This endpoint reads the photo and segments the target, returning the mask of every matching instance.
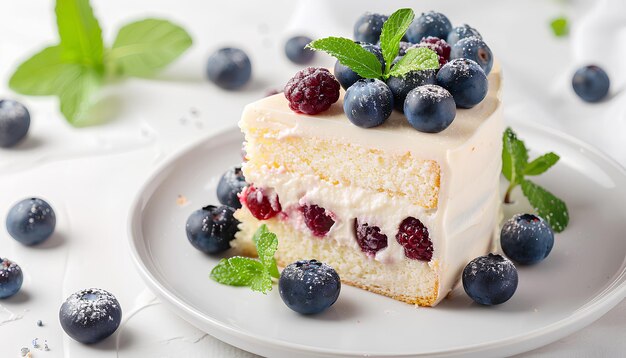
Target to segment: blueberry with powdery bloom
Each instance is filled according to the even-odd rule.
[[[575,92],[580,98],[587,102],[597,102],[605,98],[609,91],[610,81],[606,72],[598,66],[591,65],[583,67],[576,71],[572,79],[572,85]]]
[[[319,313],[327,309],[337,301],[341,288],[340,277],[334,269],[328,265],[316,260],[301,260],[287,266],[281,273],[278,286],[280,295],[284,303],[291,309],[301,314],[309,315]]]
[[[446,39],[448,44],[453,47],[459,40],[470,37],[477,37],[482,39],[481,34],[474,28],[466,24],[461,25],[453,28]]]
[[[12,296],[16,294],[20,289],[23,283],[23,274],[20,266],[6,258],[0,258],[0,299],[7,298]]]
[[[552,230],[546,221],[541,217],[531,214],[518,214],[506,221],[502,228],[500,238],[501,246],[504,252],[509,258],[517,263],[524,265],[529,265],[537,263],[543,260],[548,256],[552,249],[554,244],[554,235]]]
[[[363,78],[347,66],[343,65],[337,60],[334,67],[334,74],[337,79],[343,88],[346,90],[350,87],[357,81]],[[381,69],[384,73],[385,65],[385,61],[383,57],[381,47],[367,43],[360,43],[359,45],[366,50],[371,53],[375,55],[381,64]]]
[[[392,92],[394,100],[394,108],[399,111],[404,112],[404,104],[407,96],[410,91],[420,86],[430,84],[436,84],[436,70],[423,70],[421,71],[412,71],[401,77],[396,77],[392,76],[387,79],[386,83]]]
[[[228,90],[236,90],[248,83],[251,77],[252,69],[251,63],[249,58],[243,50],[236,48],[221,48],[210,56],[207,63],[207,75],[210,81],[222,88]]]
[[[21,141],[26,135],[30,126],[30,115],[25,106],[18,102],[11,100],[0,100],[0,147],[5,148],[13,147]]]
[[[482,305],[494,305],[501,304],[507,301],[512,297],[516,290],[518,285],[518,275],[517,270],[511,261],[501,256],[501,255],[490,254],[479,257],[471,261],[463,270],[462,281],[465,292],[476,302]]]
[[[378,79],[363,79],[358,81],[347,90],[344,99],[343,108],[348,119],[354,124],[360,127],[367,128],[375,127],[384,123],[392,113],[394,100],[392,92],[384,82]]]
[[[284,50],[287,58],[292,62],[296,64],[306,64],[311,62],[315,56],[315,52],[305,47],[313,40],[306,36],[295,36],[290,38],[289,38],[285,44]]]
[[[431,36],[445,40],[452,29],[452,26],[448,18],[442,14],[434,11],[430,11],[421,14],[418,18],[415,19],[409,27],[406,33],[406,37],[409,42],[418,43],[424,38]]]
[[[384,23],[388,18],[388,16],[380,14],[372,13],[365,13],[357,20],[354,26],[354,40],[356,41],[368,43],[375,44],[379,41],[382,30]]]
[[[232,207],[236,209],[241,208],[241,204],[238,195],[242,192],[243,188],[247,185],[241,167],[233,167],[225,172],[220,179],[216,190],[218,199],[221,204]]]
[[[454,98],[457,107],[462,108],[472,108],[483,100],[487,94],[488,90],[488,82],[486,74],[477,63],[469,59],[462,58],[452,60],[442,67],[437,74],[437,84],[449,91]]]
[[[448,91],[441,87],[436,85],[424,85],[411,90],[406,97],[404,105],[404,112],[410,125],[419,131],[429,133],[437,133],[446,129],[454,120],[456,113],[456,106],[453,97]]]
[[[71,295],[62,305],[59,312],[59,317],[62,328],[72,339],[85,344],[91,344],[99,342],[108,337],[116,331],[120,324],[122,316],[121,306],[115,297],[110,293],[104,290],[92,288],[79,291]]]
[[[55,213],[51,206],[44,200],[37,198],[29,198],[21,201],[14,205],[10,210],[6,219],[6,224],[7,230],[12,237],[19,242],[28,246],[40,244],[45,241],[53,234],[56,224],[56,218]]]
[[[192,213],[189,217],[186,223],[186,234],[189,241],[196,249],[208,254],[214,254],[222,252],[230,248],[230,242],[234,239],[238,229],[239,222],[234,216],[235,209],[228,206],[222,206],[218,207],[210,205]]]
[[[460,40],[451,48],[450,58],[454,59],[459,58],[469,59],[480,65],[487,76],[490,72],[493,65],[493,56],[492,52],[486,43],[480,37],[469,37]]]

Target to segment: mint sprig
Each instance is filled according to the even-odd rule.
[[[418,48],[409,50],[401,60],[394,66],[393,62],[398,54],[400,42],[414,18],[414,12],[410,9],[399,9],[390,16],[383,26],[380,38],[380,44],[385,64],[384,68],[375,55],[364,49],[360,45],[349,39],[337,37],[329,37],[316,40],[306,46],[310,49],[326,52],[337,59],[340,63],[350,68],[360,76],[364,78],[376,78],[384,80],[392,76],[404,77],[408,72],[439,68],[438,55],[429,48]]]
[[[59,44],[47,47],[19,65],[9,81],[9,87],[18,93],[37,96],[54,95],[59,97],[61,111],[69,123],[76,126],[82,126],[96,123],[90,110],[97,101],[97,94],[102,85],[108,80],[116,76],[144,76],[152,74],[174,60],[190,46],[192,41],[189,35],[180,27],[168,21],[156,19],[148,19],[132,23],[123,27],[119,32],[112,48],[106,48],[103,42],[100,24],[95,16],[88,0],[57,0],[55,8],[59,38]]]
[[[523,194],[540,216],[547,220],[555,232],[562,232],[567,226],[569,222],[569,216],[566,204],[560,199],[545,189],[524,177],[540,175],[557,163],[560,158],[557,154],[550,152],[539,157],[530,162],[528,156],[528,151],[523,141],[519,139],[515,133],[511,128],[507,128],[503,134],[502,167],[502,173],[509,182],[504,201],[506,203],[511,203],[511,194],[514,188],[521,184]]]
[[[254,291],[261,292],[265,294],[272,289],[272,278],[279,278],[279,273],[274,256],[278,246],[278,240],[274,233],[269,232],[266,225],[262,225],[256,232],[252,239],[256,246],[258,254],[258,260],[239,256],[223,259],[211,270],[210,277],[220,283],[233,286],[248,286]]]

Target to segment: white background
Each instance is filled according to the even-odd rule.
[[[137,189],[159,161],[186,145],[236,123],[245,104],[259,98],[270,88],[280,89],[299,67],[288,62],[281,51],[286,35],[300,31],[311,36],[336,35],[350,36],[352,23],[364,10],[390,12],[408,2],[354,1],[334,4],[330,1],[295,1],[91,0],[108,44],[112,43],[117,29],[126,22],[148,16],[165,17],[183,25],[194,37],[194,47],[158,78],[125,80],[108,85],[99,104],[101,113],[111,118],[105,125],[80,129],[71,128],[60,115],[56,98],[19,97],[5,86],[16,65],[43,46],[58,41],[53,10],[54,2],[49,0],[4,1],[0,15],[0,97],[16,98],[28,106],[33,120],[28,139],[13,150],[0,150],[0,222],[12,204],[25,197],[39,196],[51,202],[57,213],[57,232],[47,243],[30,249],[12,241],[2,225],[0,229],[0,255],[18,261],[26,275],[21,293],[0,303],[0,357],[19,356],[20,347],[31,347],[31,339],[47,340],[51,351],[34,351],[34,357],[241,357],[252,356],[211,338],[173,315],[145,288],[128,257],[126,231],[128,208]],[[579,1],[481,1],[428,1],[408,3],[418,12],[435,8],[447,14],[454,23],[467,22],[478,28],[503,66],[505,79],[505,117],[538,122],[574,135],[600,148],[625,165],[626,96],[622,90],[626,82],[626,68],[622,60],[626,54],[626,5],[619,0],[590,3]],[[115,294],[123,307],[125,320],[117,335],[88,348],[64,336],[57,319],[60,303],[74,291],[89,287],[100,287]],[[626,355],[626,305],[624,301],[600,320],[575,334],[524,356],[561,357],[617,356]],[[224,92],[204,81],[204,64],[209,53],[223,45],[241,47],[249,53],[253,63],[253,82],[241,92]],[[604,66],[613,82],[611,99],[596,105],[584,104],[575,97],[569,85],[574,68],[590,61]],[[572,22],[574,32],[566,39],[554,39],[548,27],[549,18],[566,13]],[[601,223],[588,223],[598,226],[598,245],[602,244]],[[327,65],[332,62],[324,56],[318,56],[318,64]],[[36,320],[43,320],[45,327],[36,327]],[[305,11],[295,11],[299,3]]]

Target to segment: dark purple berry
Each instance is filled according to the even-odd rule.
[[[462,281],[465,292],[476,302],[482,305],[495,305],[503,303],[509,300],[515,292],[518,285],[518,275],[517,270],[512,262],[504,257],[490,253],[490,254],[473,259],[463,270]]]
[[[312,231],[315,236],[322,237],[328,233],[335,222],[333,219],[333,214],[327,211],[324,208],[317,205],[305,205],[301,207],[301,208],[306,226]]]
[[[122,311],[119,303],[115,297],[110,293],[104,290],[91,288],[79,291],[71,295],[62,305],[59,312],[59,317],[62,328],[70,337],[79,342],[87,344],[91,344],[99,342],[108,337],[116,331],[120,324],[122,316]]]
[[[413,217],[407,217],[402,222],[396,235],[396,239],[399,244],[403,246],[406,258],[424,261],[429,261],[432,259],[433,251],[433,246],[429,236],[428,229],[423,225],[421,221]]]
[[[244,204],[255,218],[259,220],[267,220],[272,218],[282,211],[278,196],[273,191],[269,191],[265,189],[257,188],[251,185],[244,189],[240,196],[242,204]]]
[[[336,78],[325,68],[308,67],[296,73],[294,77],[290,79],[285,87],[284,92],[285,96],[289,102],[289,106],[294,112],[312,115],[320,113],[330,108],[331,104],[335,103],[339,98],[340,85]]]
[[[369,256],[374,256],[379,251],[387,247],[388,245],[388,240],[386,235],[382,233],[379,227],[375,226],[370,226],[366,223],[359,223],[357,219],[354,219],[354,225],[355,233],[357,242],[363,252]]]

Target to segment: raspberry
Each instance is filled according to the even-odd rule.
[[[424,38],[417,44],[413,47],[425,47],[430,49],[436,52],[439,56],[439,62],[441,67],[448,61],[450,57],[451,49],[450,45],[444,40],[433,36],[428,37]]]
[[[264,189],[257,188],[251,185],[242,192],[240,197],[243,204],[247,207],[254,217],[260,220],[267,220],[277,215],[282,209],[277,194],[272,194],[270,199]]]
[[[340,85],[334,76],[326,69],[322,68],[309,67],[298,72],[294,77],[289,80],[284,89],[285,96],[289,102],[289,106],[294,112],[312,115],[317,114],[326,110],[334,103],[338,100]]]
[[[379,227],[375,226],[369,226],[367,223],[359,224],[357,219],[354,220],[354,225],[356,237],[357,242],[364,253],[369,256],[373,256],[380,250],[388,246],[387,240],[387,236],[381,233]]]
[[[335,222],[332,217],[330,212],[327,212],[324,208],[317,205],[306,205],[301,207],[301,210],[304,216],[305,222],[308,228],[312,231],[314,235],[320,237],[324,236],[328,233]]]
[[[406,217],[399,226],[399,230],[396,235],[396,239],[404,248],[406,257],[417,260],[430,261],[432,257],[433,249],[432,243],[429,238],[428,229],[423,225],[421,221],[413,217]]]

